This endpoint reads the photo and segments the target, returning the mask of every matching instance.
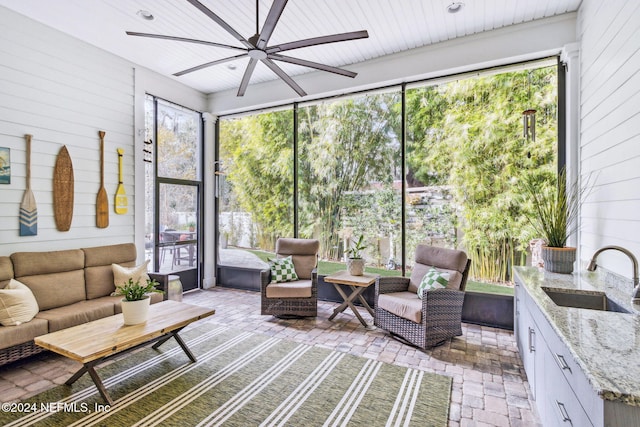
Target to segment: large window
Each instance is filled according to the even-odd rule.
[[[519,183],[533,175],[543,185],[552,185],[557,169],[557,71],[555,66],[532,67],[410,87],[357,95],[294,106],[290,109],[223,119],[220,124],[220,152],[225,182],[220,214],[221,264],[232,263],[223,249],[253,249],[253,255],[263,261],[273,250],[275,239],[283,235],[320,239],[320,275],[343,269],[343,256],[351,241],[365,235],[367,270],[380,274],[410,274],[416,246],[421,243],[465,249],[473,261],[471,277],[476,281],[500,284],[509,283],[511,266],[524,263],[527,245],[532,236],[525,218],[528,207]],[[523,112],[536,110],[536,136],[523,134]]]
[[[220,259],[222,263],[239,263],[246,266],[246,259],[234,249],[248,250],[258,254],[273,250],[276,238],[293,236],[293,114],[291,110],[286,110],[253,115],[221,121],[220,132],[221,190],[219,212]]]
[[[299,237],[320,238],[321,258],[327,262],[320,264],[319,274],[328,274],[343,267],[342,259],[351,242],[363,234],[367,247],[365,254],[368,267],[384,272],[390,260],[397,259],[401,246],[401,184],[402,178],[399,133],[400,126],[399,113],[400,93],[396,91],[388,93],[369,94],[305,106],[299,109],[298,181],[299,227]]]

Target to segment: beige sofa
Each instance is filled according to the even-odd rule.
[[[116,314],[121,312],[121,296],[110,296],[115,289],[112,263],[128,267],[135,266],[137,251],[133,243],[69,250],[42,252],[19,252],[6,256],[0,257],[0,288],[4,288],[12,278],[22,283],[30,288],[38,304],[39,312],[31,321],[15,326],[0,326],[0,365],[5,364],[42,351],[33,341],[34,337]],[[164,294],[151,294],[152,304],[166,298],[166,288]],[[167,281],[164,275],[149,274],[166,287]]]

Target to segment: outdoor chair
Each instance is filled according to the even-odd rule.
[[[319,241],[314,239],[281,238],[276,241],[276,259],[270,261],[271,269],[261,271],[261,314],[268,314],[278,317],[317,317],[317,265],[319,246]],[[292,280],[293,275],[282,274],[278,269],[279,265],[286,264],[292,261],[297,279]]]
[[[436,346],[455,336],[462,335],[461,322],[464,292],[470,265],[470,261],[465,252],[419,244],[416,249],[414,266],[410,277],[379,277],[375,284],[375,306],[374,325],[389,332],[392,336],[419,348],[424,349]],[[417,294],[421,285],[427,288],[421,291],[422,299]]]

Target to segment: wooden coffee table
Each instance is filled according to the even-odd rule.
[[[34,338],[35,344],[74,360],[82,363],[83,367],[72,376],[65,384],[71,385],[85,373],[89,373],[97,388],[104,400],[113,406],[113,402],[96,372],[95,366],[121,353],[132,350],[156,341],[152,348],[157,348],[173,336],[192,362],[196,362],[196,359],[178,334],[182,329],[191,323],[214,314],[215,310],[174,301],[165,301],[149,306],[149,317],[146,322],[137,325],[125,326],[122,314],[111,316]]]
[[[332,283],[336,290],[340,294],[344,301],[341,305],[337,307],[329,318],[329,320],[333,320],[336,315],[344,311],[348,306],[366,329],[374,329],[372,325],[367,324],[353,304],[353,301],[357,298],[371,315],[374,316],[374,311],[363,297],[362,292],[367,288],[374,283],[378,275],[365,273],[361,276],[352,276],[346,271],[341,271],[324,277],[324,282]],[[339,285],[346,285],[350,287],[352,292],[348,297]]]

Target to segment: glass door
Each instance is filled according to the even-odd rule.
[[[145,161],[147,161],[146,208],[148,257],[153,260],[153,271],[178,275],[185,290],[198,289],[201,282],[201,229],[202,183],[201,178],[202,122],[200,113],[148,96],[147,101],[147,140],[145,144]]]

